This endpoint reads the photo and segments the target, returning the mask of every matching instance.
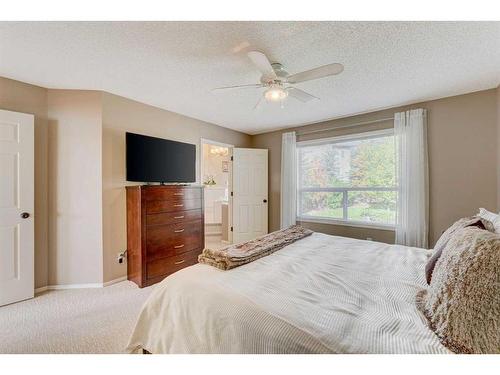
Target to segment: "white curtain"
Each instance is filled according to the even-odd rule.
[[[281,176],[281,228],[286,228],[296,223],[296,195],[297,183],[296,138],[295,132],[282,133]]]
[[[395,114],[394,124],[397,158],[397,174],[399,187],[395,243],[402,245],[427,248],[428,244],[428,167],[427,144],[427,113],[423,108]]]

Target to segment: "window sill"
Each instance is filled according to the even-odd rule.
[[[299,222],[305,222],[325,224],[344,226],[351,227],[360,228],[381,230],[390,231],[395,231],[395,226],[391,225],[378,224],[374,224],[362,222],[338,220],[325,218],[311,217],[298,217],[295,219]]]

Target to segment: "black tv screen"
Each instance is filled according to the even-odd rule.
[[[145,182],[186,183],[195,182],[196,149],[195,145],[126,132],[126,173],[128,181]]]

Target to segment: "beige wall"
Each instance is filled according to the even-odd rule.
[[[497,208],[500,212],[500,85],[499,85],[496,90],[496,98],[497,100],[496,104],[497,108],[497,155],[498,159],[497,164]]]
[[[34,114],[35,118],[35,230],[35,288],[47,286],[48,276],[48,230],[47,219],[48,215],[47,196],[48,192],[47,177],[47,141],[48,137],[47,122],[47,89],[40,87],[0,77],[0,109],[26,113]]]
[[[426,108],[429,112],[428,127],[430,202],[430,244],[433,245],[441,233],[455,220],[461,217],[473,214],[480,207],[498,210],[500,200],[497,194],[497,177],[500,160],[498,152],[497,119],[498,104],[497,89],[483,91],[457,96],[350,117],[297,128],[295,130],[308,130],[326,127],[331,127],[383,118],[392,117],[395,112],[415,108]],[[279,228],[280,214],[280,173],[281,135],[285,130],[253,136],[252,147],[269,148],[269,198],[269,217],[270,231]],[[394,242],[394,233],[390,231],[371,230],[341,226],[319,224],[305,224],[313,229],[332,234],[360,238],[370,237],[377,241]],[[391,126],[390,122],[358,128],[364,131],[376,128]],[[352,132],[352,128],[336,132],[322,133],[323,136]]]
[[[249,147],[251,143],[251,136],[187,117],[111,94],[103,93],[103,224],[104,262],[104,282],[109,281],[126,275],[126,265],[118,263],[116,259],[118,253],[126,249],[126,206],[124,185],[137,185],[137,183],[127,183],[125,172],[125,131],[133,132],[196,144],[197,148],[197,178],[200,182],[200,139],[204,138],[243,147]]]
[[[48,90],[49,143],[49,174],[49,285],[102,283],[102,171],[101,167],[102,133],[101,93],[96,91],[64,90]]]

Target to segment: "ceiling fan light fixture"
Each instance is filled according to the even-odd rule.
[[[271,101],[281,101],[285,99],[288,95],[287,91],[280,87],[271,87],[265,92],[264,96],[266,100]]]
[[[319,99],[319,98],[293,86],[294,84],[332,76],[340,74],[344,70],[344,66],[339,63],[332,63],[315,68],[290,75],[284,68],[282,64],[278,62],[271,63],[267,56],[263,53],[259,51],[250,51],[246,54],[261,74],[260,83],[221,87],[211,90],[216,92],[224,90],[255,88],[260,89],[265,87],[265,90],[254,107],[255,111],[263,101],[280,103],[282,109],[284,107],[284,103],[288,96],[296,99],[301,102],[306,103],[314,99]]]

